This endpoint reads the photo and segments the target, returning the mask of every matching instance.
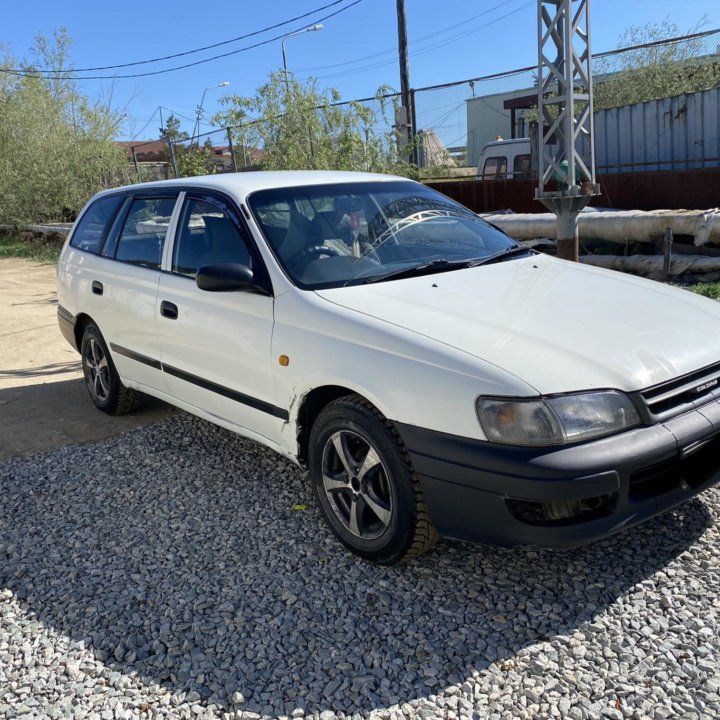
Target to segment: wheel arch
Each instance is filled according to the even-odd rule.
[[[89,324],[94,323],[94,320],[88,315],[84,313],[80,313],[75,318],[74,334],[75,338],[76,349],[80,352],[81,348],[82,340],[85,330]]]
[[[339,385],[326,385],[314,388],[303,396],[297,414],[297,444],[298,452],[297,459],[303,467],[307,467],[309,438],[312,427],[322,410],[330,403],[342,397],[349,396],[359,397],[370,403],[380,411],[370,399],[353,389]]]

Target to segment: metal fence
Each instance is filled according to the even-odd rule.
[[[526,67],[500,74],[473,78],[461,82],[416,90],[414,94],[417,130],[434,130],[459,168],[476,169],[483,146],[499,138],[529,137],[530,123],[536,119],[537,89],[537,67]],[[720,29],[594,55],[594,89],[596,115],[609,109],[668,98],[720,87]],[[716,96],[704,96],[702,113],[695,116],[696,124],[692,130],[696,141],[689,156],[673,155],[677,164],[669,167],[685,167],[690,157],[696,162],[716,156],[720,107]],[[661,114],[659,123],[650,119],[651,108],[644,108],[647,127],[657,140],[663,135],[663,117],[668,108],[658,102],[655,109]],[[663,137],[661,143],[674,142]]]
[[[605,128],[606,162],[599,162],[599,171],[641,169],[683,169],[709,166],[720,157],[720,40],[720,30],[714,30],[594,55],[594,85],[597,128]],[[497,138],[527,137],[537,111],[536,66],[412,90],[414,128],[416,142],[412,157],[427,177],[475,177],[482,147]],[[239,126],[214,130],[189,140],[164,141],[163,158],[168,164],[170,176],[256,169],[265,165],[265,160],[273,151],[271,135],[259,136],[253,121]],[[380,97],[334,103],[305,112],[322,114],[327,108],[347,108],[354,103],[366,109],[372,137],[383,139],[389,152],[395,140],[393,106],[398,101],[399,93],[388,93]],[[306,133],[294,143],[309,167],[323,167],[321,145]],[[650,148],[655,145],[667,145],[672,151],[653,158],[663,160],[661,167],[638,155],[640,147]],[[671,98],[708,90],[697,100],[684,103]],[[144,149],[154,143],[138,143],[132,148],[134,157],[144,159]],[[675,113],[675,124],[665,122],[670,113]],[[625,109],[645,102],[642,110]],[[143,170],[139,163],[135,167],[140,178]]]

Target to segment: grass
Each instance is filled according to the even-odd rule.
[[[687,287],[687,289],[703,296],[718,300],[720,300],[720,282],[716,282],[712,283],[699,283]]]
[[[38,238],[32,237],[26,238],[20,237],[0,236],[0,259],[5,258],[21,258],[43,263],[56,263],[60,253],[62,245],[58,241],[45,238]]]

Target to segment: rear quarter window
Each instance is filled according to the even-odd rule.
[[[74,248],[88,252],[99,254],[103,239],[122,201],[123,195],[113,195],[99,198],[91,205],[81,218],[73,233],[70,244]]]

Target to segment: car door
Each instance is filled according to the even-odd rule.
[[[156,191],[151,195],[129,195],[117,217],[103,248],[101,261],[95,265],[92,285],[95,296],[96,320],[109,346],[118,372],[127,384],[164,390],[164,380],[160,365],[160,349],[157,336],[156,319],[156,307],[162,255],[178,192]]]
[[[184,196],[176,227],[172,250],[166,254],[166,268],[160,279],[157,309],[157,327],[168,391],[175,398],[214,417],[244,429],[248,434],[276,440],[287,414],[287,409],[276,407],[270,357],[273,322],[273,299],[272,295],[244,291],[214,292],[199,290],[195,280],[198,268],[217,263],[239,263],[250,266],[256,277],[266,278],[266,272],[248,231],[232,204],[220,196],[189,192]]]

